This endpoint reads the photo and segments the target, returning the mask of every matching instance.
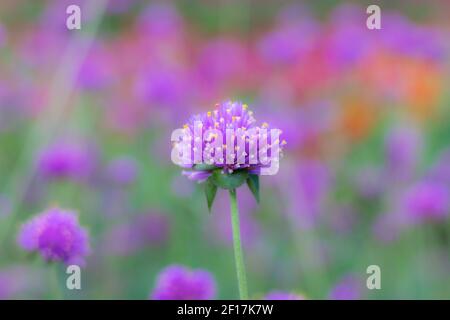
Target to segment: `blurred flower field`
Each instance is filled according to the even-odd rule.
[[[260,177],[260,203],[245,185],[236,190],[250,299],[450,299],[450,38],[449,3],[445,1],[380,1],[382,30],[369,30],[366,26],[368,1],[194,1],[58,0],[50,1],[2,0],[0,10],[0,299],[238,299],[228,192],[220,189],[209,214],[203,185],[182,176],[182,170],[171,161],[171,132],[184,126],[192,115],[208,112],[226,101],[239,101],[251,108],[257,120],[282,129],[285,142],[278,175]],[[67,290],[65,265],[73,263],[81,265],[82,290]],[[82,30],[66,29],[66,7],[72,3],[82,7]],[[381,290],[370,290],[366,287],[367,267],[374,264],[381,268]]]

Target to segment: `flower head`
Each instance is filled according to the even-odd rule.
[[[232,173],[237,170],[244,169],[255,174],[260,174],[260,168],[270,166],[269,160],[276,161],[274,151],[275,147],[279,148],[286,143],[280,140],[281,130],[270,128],[265,122],[258,126],[252,112],[246,104],[228,101],[224,103],[216,105],[216,110],[192,116],[184,126],[190,142],[191,151],[189,156],[190,167],[194,168],[196,164],[208,164],[195,172],[189,172],[188,176],[196,180],[204,179],[205,175],[199,175],[197,171],[210,171],[220,167],[226,173]],[[271,129],[275,130],[274,135],[268,134]]]
[[[216,292],[216,284],[212,275],[208,272],[202,269],[192,270],[180,265],[171,265],[163,270],[159,275],[156,282],[156,285],[151,296],[156,300],[209,300],[214,299]]]
[[[18,242],[21,247],[28,251],[38,251],[45,260],[50,261],[60,261],[66,264],[74,264],[83,265],[90,250],[89,247],[87,231],[79,225],[77,216],[73,212],[54,207],[49,209],[33,218],[24,224],[21,229],[18,238]]]
[[[208,180],[213,188],[209,190],[209,194],[215,194],[217,187],[228,189],[235,189],[247,181],[257,200],[259,183],[258,175],[272,175],[278,172],[279,160],[283,145],[287,143],[281,139],[281,130],[269,127],[265,122],[258,126],[252,112],[245,103],[227,101],[221,104],[216,105],[217,109],[201,114],[192,116],[184,127],[172,135],[174,146],[171,159],[177,164],[188,169],[183,172],[188,178],[201,182]]]

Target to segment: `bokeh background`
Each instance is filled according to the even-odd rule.
[[[449,1],[375,1],[382,8],[382,30],[366,29],[366,1],[168,1],[89,1],[71,0],[45,1],[1,0],[0,5],[0,299],[54,298],[48,265],[39,257],[23,251],[15,241],[22,222],[54,205],[78,211],[81,224],[89,230],[92,251],[82,272],[82,290],[64,291],[65,299],[148,299],[160,270],[173,263],[209,270],[217,280],[218,298],[238,298],[232,246],[227,193],[221,191],[209,215],[202,186],[186,179],[170,159],[170,133],[184,124],[190,115],[212,109],[217,102],[240,99],[254,111],[256,119],[282,128],[286,136],[287,143],[278,175],[261,177],[261,202],[258,206],[245,186],[238,193],[250,295],[259,299],[272,290],[295,292],[311,299],[450,299],[450,180]],[[66,8],[70,3],[82,6],[82,31],[66,29]],[[366,267],[374,264],[381,267],[382,290],[366,289]],[[60,266],[61,286],[65,281],[64,266]]]

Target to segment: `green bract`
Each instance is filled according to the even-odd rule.
[[[235,171],[231,174],[223,173],[222,170],[215,170],[210,178],[214,184],[218,187],[229,190],[235,189],[242,185],[246,180],[248,177],[248,173],[247,171],[239,170]]]
[[[218,188],[229,190],[235,190],[246,182],[254,197],[259,204],[259,176],[254,174],[250,174],[245,170],[237,170],[230,174],[222,172],[222,169],[216,169],[208,179],[205,184],[205,193],[207,201],[209,212],[211,210]]]

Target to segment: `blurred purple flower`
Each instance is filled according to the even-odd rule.
[[[38,251],[46,261],[60,261],[68,265],[73,264],[84,265],[86,256],[88,255],[90,250],[89,245],[88,235],[85,229],[80,226],[77,217],[73,212],[54,207],[34,217],[23,225],[18,236],[18,243],[24,250],[31,251]]]
[[[160,2],[162,3],[153,3],[147,6],[139,17],[137,22],[139,29],[147,35],[161,39],[169,39],[182,34],[183,26],[183,22],[182,18],[173,4]]]
[[[91,50],[81,64],[78,73],[77,84],[82,88],[88,90],[99,90],[112,83],[113,75],[112,70],[113,62],[109,54],[102,48],[97,46],[92,49]]]
[[[158,275],[155,287],[150,297],[155,300],[210,300],[215,298],[216,294],[216,283],[213,276],[209,272],[202,269],[192,270],[180,265],[172,265],[167,267]]]
[[[42,275],[34,269],[19,265],[14,265],[0,270],[0,300],[23,299],[28,294],[38,292],[42,289]]]
[[[136,179],[138,174],[139,169],[139,165],[133,157],[129,156],[122,156],[111,160],[106,169],[106,173],[109,181],[115,184],[120,185],[129,185],[133,183]]]
[[[358,63],[370,53],[375,41],[376,34],[365,27],[365,16],[360,13],[366,11],[361,7],[350,4],[338,6],[333,13],[329,23],[332,27],[332,31],[330,36],[327,40],[328,47],[326,53],[330,61],[339,69],[348,67]]]
[[[38,70],[46,69],[46,67],[50,68],[59,62],[68,43],[66,35],[53,29],[49,29],[45,26],[37,26],[27,32],[20,41],[18,49],[21,60],[24,65],[30,66]],[[65,26],[66,16],[60,12],[65,12],[65,8],[57,14],[64,19],[64,30],[67,31],[67,27]],[[50,19],[45,22],[54,21]],[[39,51],[35,49],[39,47]]]
[[[0,300],[12,299],[17,293],[18,292],[22,290],[18,289],[22,287],[22,285],[18,283],[20,282],[20,281],[15,274],[11,274],[11,272],[0,270]]]
[[[202,89],[214,92],[214,88],[218,86],[225,86],[230,79],[233,84],[247,77],[251,73],[246,71],[249,67],[246,49],[241,42],[231,39],[216,39],[206,44],[199,54],[198,59],[198,75],[200,80],[206,88]]]
[[[448,186],[438,181],[429,180],[423,180],[409,186],[391,201],[389,211],[379,216],[373,225],[373,233],[378,240],[386,243],[391,242],[397,239],[402,231],[416,224],[428,221],[439,221],[449,216],[450,212],[450,199],[449,201],[450,190]]]
[[[78,142],[66,141],[60,141],[50,145],[41,152],[38,161],[38,170],[44,177],[52,179],[57,178],[65,178],[77,180],[86,180],[93,174],[96,166],[97,155],[95,150],[92,145],[89,145]]]
[[[333,180],[330,170],[325,164],[318,160],[303,160],[293,172],[289,172],[291,182],[286,186],[289,198],[289,206],[293,212],[296,212],[296,219],[299,223],[301,227],[309,228],[315,225],[321,213],[327,197],[330,191]]]
[[[402,198],[405,214],[414,222],[420,222],[430,220],[440,220],[446,218],[450,213],[450,194],[448,186],[441,183],[429,180],[431,181],[422,181],[415,184],[407,189]]]
[[[319,100],[312,103],[306,103],[300,106],[295,104],[291,106],[290,102],[284,100],[288,94],[284,92],[276,93],[272,85],[271,88],[263,88],[257,103],[260,109],[267,117],[271,119],[271,123],[274,127],[283,128],[283,138],[289,142],[285,147],[286,150],[306,150],[316,147],[321,141],[321,137],[328,132],[333,125],[335,118],[336,106],[333,102],[325,100]]]
[[[188,179],[200,182],[204,182],[205,181],[210,177],[211,173],[212,172],[208,171],[204,170],[206,171],[183,171],[182,174],[183,175],[187,177],[188,177]]]
[[[346,276],[337,283],[331,290],[329,294],[329,299],[334,300],[357,300],[362,299],[362,288],[361,283],[359,279],[353,276]]]
[[[447,51],[445,39],[445,35],[441,34],[435,29],[428,27],[419,25],[407,20],[407,18],[399,14],[393,13],[388,13],[383,16],[383,26],[379,33],[382,42],[384,46],[396,54],[402,54],[413,58],[428,59],[438,61],[442,60],[448,52]]]
[[[135,90],[136,96],[147,104],[153,104],[157,107],[169,107],[174,108],[186,101],[186,96],[189,92],[189,84],[187,80],[187,77],[181,69],[171,66],[153,65],[146,71],[141,73],[137,78],[135,86]]]
[[[420,156],[421,146],[422,143],[420,133],[412,127],[397,127],[392,129],[387,136],[385,142],[386,164],[389,176],[392,176],[402,178],[410,178],[418,161]]]
[[[305,297],[302,295],[289,292],[275,290],[268,293],[264,298],[264,300],[305,300]]]
[[[310,19],[303,19],[294,23],[293,21],[282,21],[279,26],[265,35],[260,41],[258,45],[260,54],[265,61],[271,64],[288,64],[298,63],[313,46],[315,40],[317,29],[315,22]],[[296,41],[293,39],[302,39],[302,41]]]

